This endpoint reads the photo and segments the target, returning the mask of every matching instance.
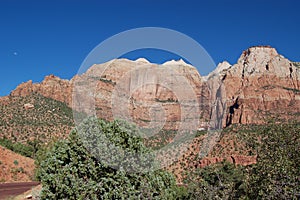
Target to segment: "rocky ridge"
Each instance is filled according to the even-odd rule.
[[[22,83],[14,90],[9,95],[14,97],[19,96],[23,97],[28,96],[34,93],[37,93],[43,96],[67,103],[70,105],[69,103],[71,102],[72,98],[72,81],[60,79],[59,77],[52,75],[47,75],[41,83],[34,83],[30,80],[24,83]]]
[[[297,117],[300,113],[300,66],[281,56],[274,48],[267,46],[250,47],[242,53],[236,64],[232,65],[225,61],[219,64],[217,68],[206,77],[201,77],[193,66],[186,64],[183,60],[175,61],[169,61],[160,66],[149,62],[143,58],[133,61],[125,59],[116,59],[103,64],[93,65],[84,75],[77,75],[70,80],[63,80],[53,75],[48,76],[40,83],[33,83],[29,81],[18,86],[15,90],[11,92],[10,96],[24,96],[35,93],[64,102],[68,105],[86,112],[95,108],[97,116],[110,120],[116,115],[124,113],[134,121],[149,128],[149,123],[155,119],[149,112],[149,105],[155,105],[165,112],[166,116],[164,128],[169,129],[178,129],[182,115],[179,102],[188,86],[193,90],[192,98],[196,97],[200,108],[197,114],[201,116],[200,121],[214,121],[222,117],[222,127],[237,123],[245,124],[262,123],[270,117],[276,115],[284,119]],[[185,82],[181,88],[169,88],[172,83],[171,79],[179,81],[180,77]],[[82,94],[76,102],[72,102],[75,87],[79,91],[77,94]],[[220,99],[217,109],[213,117],[212,104]],[[117,109],[113,107],[114,103],[123,104]],[[127,95],[125,99],[113,95]],[[125,91],[118,93],[121,89]],[[84,102],[85,106],[81,106]]]

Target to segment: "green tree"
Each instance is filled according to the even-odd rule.
[[[45,155],[39,156],[44,160],[38,159],[38,163],[37,177],[41,180],[43,187],[41,195],[41,199],[175,199],[177,186],[176,186],[174,177],[168,173],[160,170],[152,170],[143,173],[139,171],[133,172],[128,171],[128,165],[131,164],[139,165],[136,162],[130,163],[126,154],[115,157],[114,149],[109,148],[110,144],[135,153],[145,153],[149,151],[144,145],[142,140],[139,136],[135,127],[120,121],[108,122],[91,118],[80,125],[77,129],[72,131],[67,140],[60,140],[53,145]],[[95,156],[101,153],[106,154],[106,150],[111,152],[111,154],[100,156]],[[142,165],[132,167],[138,170]],[[105,160],[109,156],[114,158],[110,160]],[[103,139],[110,141],[109,143],[103,141]],[[114,160],[116,165],[111,165]]]
[[[300,177],[300,158],[299,154],[300,144],[300,124],[281,124],[277,125],[271,124],[273,125],[267,125],[261,132],[262,140],[258,152],[257,164],[253,167],[250,178],[249,187],[249,198],[268,199],[296,199],[300,197],[300,187],[299,183]]]
[[[240,166],[236,166],[226,161],[224,162],[200,168],[188,174],[187,178],[185,181],[188,185],[188,191],[190,199],[236,199],[240,198],[245,197],[246,193],[245,189],[245,183],[244,181],[246,178],[244,167]]]

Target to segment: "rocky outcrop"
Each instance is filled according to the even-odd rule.
[[[32,83],[32,81],[31,80],[27,82],[20,84],[16,89],[11,92],[10,96],[27,96],[33,93],[38,93],[46,97],[54,99],[63,102],[68,103],[66,104],[71,105],[72,99],[72,81],[64,80],[59,78],[59,77],[52,75],[48,75],[50,76],[46,76],[44,80],[40,83]]]
[[[226,91],[225,96],[221,97],[227,101],[227,113],[223,124],[229,125],[233,123],[249,124],[254,123],[262,123],[269,119],[272,115],[283,119],[296,119],[300,112],[300,68],[287,59],[277,53],[275,49],[268,46],[261,46],[257,47],[252,47],[244,51],[240,57],[238,63],[220,72],[219,73],[222,78],[222,83]]]
[[[33,109],[34,107],[34,105],[30,103],[25,103],[24,106],[25,111],[26,110]]]

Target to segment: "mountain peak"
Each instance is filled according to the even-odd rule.
[[[177,60],[173,60],[167,61],[161,65],[190,65],[188,64],[182,59],[179,60],[175,61]]]
[[[214,71],[217,73],[219,73],[225,70],[226,70],[232,66],[229,62],[225,61],[224,61],[220,63],[219,63]]]
[[[60,78],[59,77],[52,74],[45,76],[44,81],[58,80],[60,80]]]
[[[268,46],[254,46],[256,47],[251,47],[244,51],[243,52],[238,61],[236,66],[234,70],[238,70],[241,75],[242,73],[242,76],[250,76],[256,75],[260,76],[265,73],[269,74],[270,73],[282,77],[290,76],[290,74],[293,70],[290,65],[290,61],[283,56],[278,53],[275,48]]]
[[[268,45],[269,46],[254,46],[247,49],[243,51],[243,52],[238,60],[238,63],[242,63],[243,64],[251,62],[253,63],[257,63],[267,62],[271,60],[273,58],[279,55],[275,48],[272,47]]]
[[[228,69],[232,66],[229,62],[225,61],[224,61],[220,63],[219,63],[216,68],[216,69],[211,72],[206,76],[203,76],[203,80],[206,81],[211,77],[216,75],[220,75],[220,74]]]
[[[145,58],[139,58],[134,61],[136,62],[147,63],[151,63]]]

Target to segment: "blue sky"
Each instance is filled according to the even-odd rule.
[[[276,1],[266,0],[237,1],[231,0],[192,1],[186,0],[126,0],[120,1],[82,0],[0,0],[0,64],[1,68],[0,79],[0,96],[8,95],[19,83],[31,80],[37,82],[42,81],[45,75],[53,74],[63,78],[69,79],[75,75],[84,59],[93,48],[106,39],[118,33],[129,29],[141,27],[162,27],[172,29],[183,33],[191,37],[201,44],[211,56],[216,63],[227,60],[232,64],[236,62],[243,50],[255,45],[270,45],[276,48],[278,52],[293,61],[300,61],[299,52],[300,48],[300,17],[299,13],[300,5],[299,1],[295,0]],[[139,51],[127,54],[128,58],[146,57],[153,62],[160,63],[173,58],[177,60],[178,56],[166,52],[149,50],[147,51]]]

